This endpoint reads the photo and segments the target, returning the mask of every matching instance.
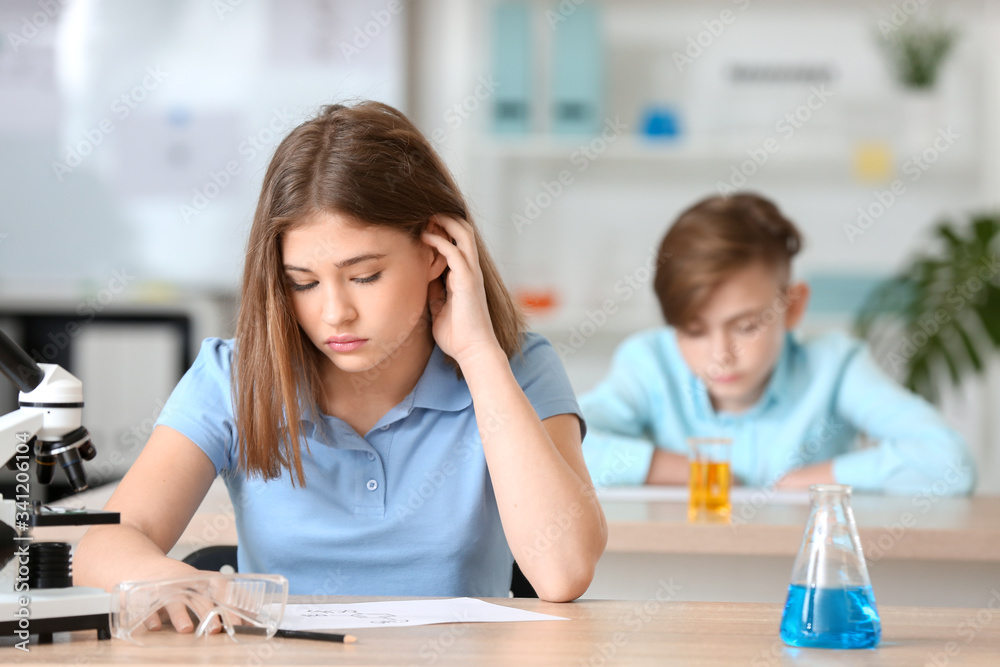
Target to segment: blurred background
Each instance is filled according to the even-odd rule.
[[[706,195],[754,190],[776,201],[808,240],[793,271],[812,284],[814,295],[802,335],[841,329],[870,336],[887,371],[931,398],[969,442],[981,466],[978,493],[1000,493],[1000,276],[997,217],[1000,188],[1000,1],[724,0],[521,0],[2,0],[0,18],[0,325],[38,361],[62,364],[86,383],[85,421],[99,453],[88,469],[93,485],[120,478],[140,451],[164,402],[205,336],[231,336],[244,246],[264,170],[277,142],[326,103],[372,98],[400,107],[422,129],[455,173],[502,271],[538,330],[556,344],[578,393],[590,389],[606,371],[612,350],[625,336],[662,321],[650,288],[657,244],[675,215]],[[0,409],[16,408],[16,391],[0,385]]]

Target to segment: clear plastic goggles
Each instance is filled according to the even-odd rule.
[[[224,633],[238,643],[251,643],[265,641],[275,635],[284,613],[288,594],[288,580],[280,575],[207,573],[202,575],[170,579],[120,582],[112,591],[110,621],[112,636],[143,646],[165,647],[224,641],[219,635]]]

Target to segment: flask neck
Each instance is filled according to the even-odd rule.
[[[826,484],[809,486],[811,504],[813,508],[825,506],[849,505],[852,492],[852,487],[848,485]]]
[[[851,487],[844,485],[815,485],[810,488],[812,507],[801,547],[793,571],[792,584],[810,587],[833,588],[870,587],[870,581],[850,503]]]

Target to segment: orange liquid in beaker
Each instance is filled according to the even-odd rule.
[[[726,462],[712,462],[690,461],[689,491],[690,495],[688,515],[690,521],[715,521],[728,522],[731,512],[730,492],[731,478],[730,464]]]

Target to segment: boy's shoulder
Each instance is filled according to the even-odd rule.
[[[827,370],[837,374],[852,361],[867,350],[867,343],[863,340],[841,331],[831,331],[819,335],[800,338],[790,335],[792,360],[794,364],[805,366],[812,372]]]
[[[793,335],[792,339],[800,350],[809,355],[835,358],[852,356],[862,349],[866,347],[866,343],[862,340],[842,331],[830,331],[817,335],[798,338]]]
[[[661,366],[674,364],[681,360],[677,346],[674,328],[664,326],[660,326],[639,331],[630,335],[618,345],[615,351],[615,357],[623,361],[629,361],[642,365],[655,363]]]

